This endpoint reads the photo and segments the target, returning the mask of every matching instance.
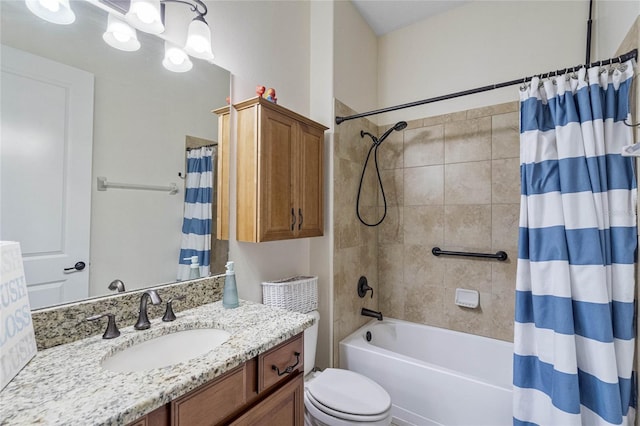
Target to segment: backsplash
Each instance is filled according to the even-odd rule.
[[[38,351],[103,333],[106,328],[107,322],[106,318],[96,321],[87,321],[86,318],[93,315],[105,313],[115,313],[118,328],[132,326],[137,320],[141,295],[146,289],[86,300],[33,311],[32,315]],[[148,315],[150,319],[161,317],[164,313],[166,308],[166,302],[170,299],[182,295],[187,297],[183,300],[178,300],[173,303],[174,312],[178,315],[181,311],[221,300],[224,283],[224,275],[220,275],[201,279],[156,286],[152,288],[157,290],[163,302],[158,305],[148,304]]]

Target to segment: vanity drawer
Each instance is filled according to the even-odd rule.
[[[263,354],[258,356],[258,392],[264,391],[280,381],[288,379],[292,374],[298,371],[303,372],[304,370],[303,361],[304,357],[303,348],[303,333],[300,334],[268,351]],[[278,370],[273,368],[275,366]]]
[[[193,426],[217,424],[244,406],[246,402],[246,391],[247,387],[246,364],[243,365],[210,382],[171,402],[171,425]]]

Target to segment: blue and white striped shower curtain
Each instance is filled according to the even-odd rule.
[[[216,147],[203,147],[187,151],[187,168],[182,237],[177,279],[182,280],[189,279],[190,271],[190,256],[198,256],[200,268],[200,277],[209,276],[211,241],[212,215],[213,181],[214,164]]]
[[[521,89],[520,155],[521,159],[521,202],[519,251],[517,268],[514,343],[514,425],[632,425],[635,417],[636,386],[633,368],[635,337],[634,314],[635,264],[637,243],[636,216],[635,210],[637,191],[632,158],[619,156],[623,146],[633,143],[631,129],[622,122],[629,119],[629,92],[635,63],[629,61],[621,66],[597,67],[542,82],[535,77],[529,86]]]

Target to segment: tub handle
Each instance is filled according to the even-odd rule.
[[[295,364],[289,366],[284,369],[284,370],[280,371],[280,370],[276,365],[272,365],[272,370],[276,371],[278,376],[281,376],[286,374],[290,374],[298,365],[300,361],[300,352],[294,352],[295,357],[296,355],[296,360]]]

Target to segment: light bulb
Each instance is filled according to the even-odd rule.
[[[135,30],[118,16],[114,14],[109,14],[108,19],[107,29],[103,36],[104,41],[111,46],[117,49],[125,51],[135,51],[140,48],[140,44],[137,38],[137,35]]]
[[[120,42],[124,43],[130,40],[131,38],[129,35],[122,32],[114,32],[113,35],[116,40]]]
[[[41,6],[49,11],[54,13],[59,11],[60,7],[60,3],[56,0],[39,0],[39,2]]]
[[[198,16],[192,20],[188,28],[187,40],[185,46],[185,51],[190,55],[197,58],[212,61],[214,57],[211,47],[211,32],[209,27],[202,16]]]
[[[160,10],[160,0],[131,0],[129,10],[126,14],[125,17],[130,24],[143,31],[153,34],[160,34],[165,30],[162,20]]]
[[[185,72],[190,70],[193,66],[193,65],[187,54],[181,49],[177,46],[165,40],[165,56],[163,62],[163,66],[167,69],[173,72]]]
[[[44,20],[57,24],[65,25],[73,23],[75,20],[75,15],[70,7],[69,0],[25,0],[27,8],[34,14]]]
[[[146,3],[142,3],[137,10],[137,15],[140,20],[141,21],[146,24],[151,24],[154,20],[156,16],[155,11],[152,6]]]

